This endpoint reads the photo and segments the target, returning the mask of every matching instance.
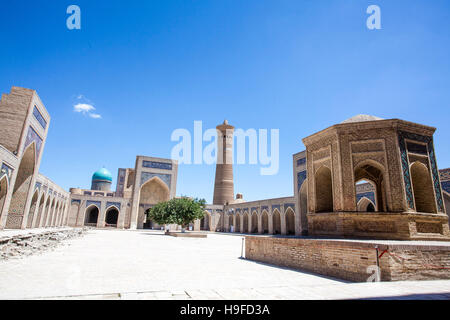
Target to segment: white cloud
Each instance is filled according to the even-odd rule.
[[[74,105],[74,111],[77,112],[85,114],[95,110],[95,109],[96,108],[89,104],[83,104],[79,103],[79,104]]]
[[[99,114],[91,113],[89,113],[89,116],[92,118],[96,119],[100,119],[103,117]]]
[[[84,115],[94,119],[100,119],[103,117],[99,114],[93,112],[97,109],[92,105],[94,104],[82,95],[78,95],[76,100],[84,100],[83,103],[79,102],[74,104],[73,107],[73,111],[78,113],[82,113]]]

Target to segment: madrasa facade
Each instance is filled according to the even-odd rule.
[[[233,172],[229,151],[233,149],[233,126],[226,121],[217,127],[219,140],[225,141],[217,154],[225,161],[218,161],[215,178],[213,203],[206,206],[204,218],[191,224],[188,229],[196,231],[229,232],[256,234],[388,239],[423,240],[450,240],[448,210],[450,206],[450,169],[438,170],[433,139],[435,128],[398,119],[383,119],[372,116],[359,115],[303,139],[306,150],[293,155],[293,196],[247,202],[241,193],[235,196]],[[0,229],[20,229],[70,226],[75,227],[88,226],[97,228],[140,229],[160,229],[164,227],[148,220],[146,211],[159,203],[176,197],[178,166],[177,160],[143,156],[137,156],[133,168],[118,168],[116,189],[112,190],[113,175],[104,167],[93,174],[90,189],[71,188],[68,192],[38,172],[50,123],[50,116],[35,90],[13,87],[9,94],[3,94],[0,103]]]

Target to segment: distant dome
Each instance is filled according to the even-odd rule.
[[[106,168],[102,168],[94,173],[92,179],[94,181],[99,181],[97,180],[106,181],[112,182],[112,174]]]
[[[349,123],[361,122],[374,121],[385,120],[382,118],[371,115],[367,115],[359,114],[361,115],[357,115],[342,122],[342,124]]]

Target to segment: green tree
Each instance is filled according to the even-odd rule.
[[[174,224],[181,225],[183,228],[196,220],[204,217],[204,213],[206,202],[204,199],[195,199],[185,197],[181,198],[176,198],[169,201],[160,203],[147,211],[148,220],[149,219],[161,225],[168,224]]]

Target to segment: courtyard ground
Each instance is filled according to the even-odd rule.
[[[392,299],[450,299],[450,280],[402,282],[368,283],[353,283],[241,259],[242,236],[237,235],[209,234],[207,239],[167,237],[158,231],[146,231],[92,230],[83,237],[69,240],[54,250],[37,255],[4,261],[0,261],[0,299],[200,299],[358,299],[363,298]]]

